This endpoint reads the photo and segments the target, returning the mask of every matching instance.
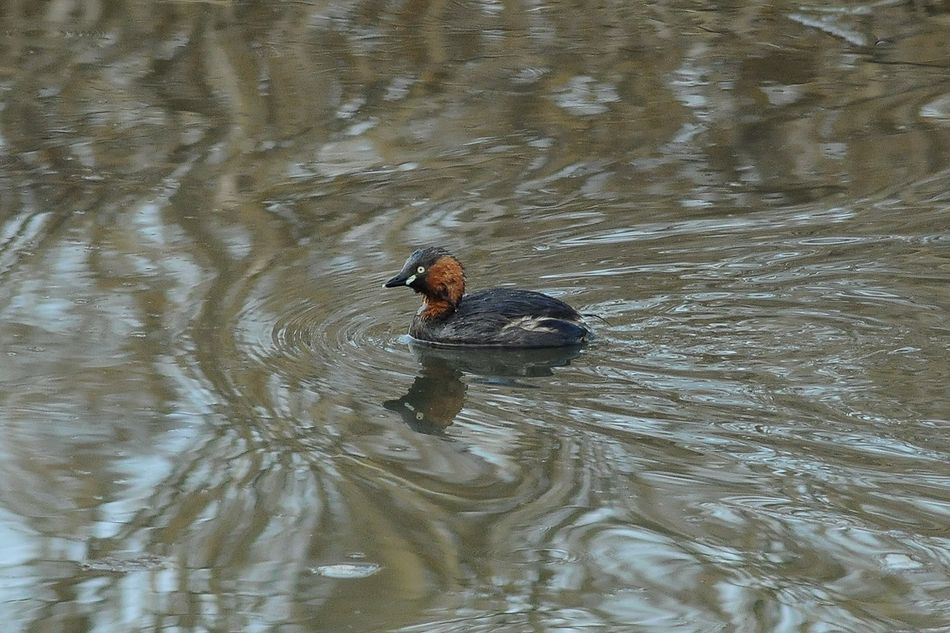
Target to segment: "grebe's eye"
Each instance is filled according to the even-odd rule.
[[[416,270],[417,270],[417,274],[423,274],[425,271],[426,270],[424,266],[418,266]]]

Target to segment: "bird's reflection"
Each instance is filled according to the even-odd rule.
[[[581,352],[582,346],[534,349],[456,349],[432,347],[416,343],[410,345],[420,362],[420,371],[406,394],[400,398],[384,401],[384,407],[401,415],[409,427],[416,431],[431,434],[440,434],[450,425],[463,408],[467,386],[462,375],[468,374],[492,381],[525,387],[531,385],[518,381],[523,377],[551,376],[554,368],[568,365]]]

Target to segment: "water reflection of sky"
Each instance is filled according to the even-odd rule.
[[[693,4],[510,7],[488,4],[406,5],[151,4],[122,1],[5,9],[0,64],[0,382],[0,597],[10,630],[471,631],[528,630],[853,630],[865,633],[946,629],[946,556],[946,260],[948,51],[941,3],[777,7],[759,3],[697,11]],[[566,359],[420,354],[403,337],[419,298],[378,288],[414,246],[443,243],[464,259],[471,289],[500,285],[540,289],[601,317],[596,342]]]

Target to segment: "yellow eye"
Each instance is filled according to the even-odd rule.
[[[417,268],[417,274],[421,274],[425,272],[425,268],[424,266],[420,266],[418,267]]]

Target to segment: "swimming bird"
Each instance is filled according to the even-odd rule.
[[[423,303],[413,318],[409,332],[414,339],[432,344],[446,346],[512,347],[530,348],[578,345],[586,341],[592,332],[580,313],[564,302],[539,292],[518,289],[496,288],[465,294],[465,272],[459,260],[442,247],[428,247],[413,251],[398,274],[384,283],[385,288],[406,286],[423,295]]]

